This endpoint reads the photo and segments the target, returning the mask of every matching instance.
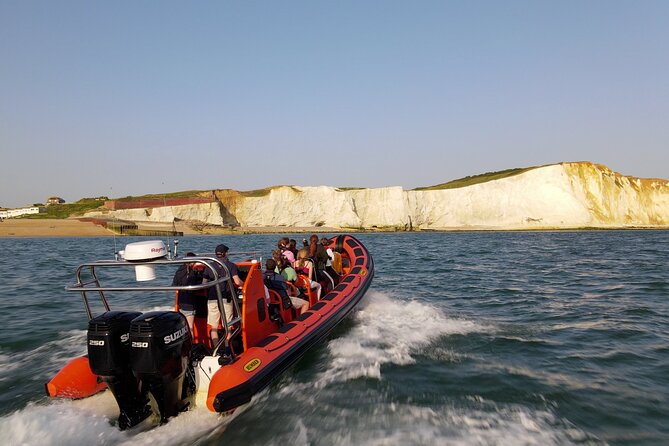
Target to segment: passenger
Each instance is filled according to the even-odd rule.
[[[283,258],[282,255],[281,251],[278,249],[272,251],[272,259],[278,264],[280,263],[282,258]]]
[[[287,259],[290,263],[291,265],[295,262],[295,258],[294,254],[290,251],[288,246],[290,242],[288,238],[284,237],[279,240],[278,244],[278,248],[280,251],[282,256]]]
[[[283,276],[286,281],[294,284],[297,279],[297,274],[295,270],[284,256],[282,259],[282,263],[278,264],[279,273]]]
[[[285,237],[283,237],[278,241],[277,246],[280,250],[283,250],[287,248],[289,243],[289,238]]]
[[[213,346],[217,345],[219,339],[218,326],[221,320],[221,315],[218,306],[218,299],[215,286],[208,289],[208,316],[207,321],[211,327],[211,341]],[[229,249],[225,244],[221,244],[216,247],[215,252],[216,256],[227,268],[235,286],[241,288],[244,284],[239,277],[236,265],[228,259],[228,253]],[[226,316],[226,320],[229,324],[233,317],[233,307],[232,299],[237,297],[231,295],[227,282],[223,282],[220,287],[223,299],[224,311]],[[224,269],[217,263],[212,262],[212,265],[220,277],[225,275]],[[204,272],[204,278],[203,282],[213,281],[214,277],[211,269]]]
[[[326,271],[326,264],[329,258],[327,252],[322,244],[320,243],[317,235],[313,234],[310,238],[309,255],[314,262],[316,269],[315,280],[319,281],[328,282],[330,283],[330,289],[334,288],[335,284],[334,280]]]
[[[181,286],[198,285],[203,282],[203,272],[201,268],[195,268],[196,263],[181,264],[175,273],[171,286]],[[179,310],[186,318],[191,334],[193,331],[193,326],[196,309],[196,297],[194,292],[183,290],[177,291],[177,301]],[[184,257],[193,257],[196,255],[192,252],[188,252]]]
[[[340,278],[338,273],[333,266],[334,255],[334,251],[330,248],[325,248],[330,244],[330,240],[326,238],[321,238],[320,242],[326,251],[328,258],[326,262],[325,271],[330,277],[333,281],[333,286],[338,284]]]
[[[329,258],[326,250],[322,244],[319,242],[318,235],[314,234],[310,236],[309,255],[315,263],[316,269],[318,273],[325,270],[326,264]]]
[[[294,239],[290,239],[289,242],[288,246],[288,250],[291,251],[295,259],[297,258],[297,247],[296,249],[297,241]]]
[[[266,259],[266,269],[264,273],[264,283],[270,290],[274,290],[280,295],[284,309],[288,307],[284,304],[289,302],[296,311],[301,314],[308,308],[308,301],[295,297],[289,296],[287,290],[287,286],[282,275],[276,273],[275,270],[277,266],[276,262],[272,259]]]
[[[294,267],[296,272],[304,275],[309,279],[310,285],[311,290],[315,290],[317,296],[317,300],[320,300],[321,292],[321,284],[314,280],[315,268],[313,262],[309,257],[309,251],[305,248],[298,251],[297,259],[296,259]]]

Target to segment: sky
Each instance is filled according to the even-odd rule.
[[[41,203],[54,194],[70,201],[102,195],[112,197],[202,189],[252,190],[274,185],[356,187],[427,186],[485,172],[571,161],[593,161],[626,175],[669,180],[669,2],[644,0],[530,1],[136,1],[0,0],[0,208]]]

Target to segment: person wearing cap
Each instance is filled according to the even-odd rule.
[[[208,289],[208,316],[207,321],[211,328],[210,334],[212,345],[215,347],[219,340],[218,327],[221,320],[221,314],[218,305],[218,299],[215,286]],[[239,277],[236,265],[228,259],[228,254],[229,248],[223,244],[219,244],[215,250],[216,257],[226,266],[236,287],[241,288],[244,284]],[[222,295],[225,315],[228,323],[232,320],[234,307],[232,302],[233,296],[230,291],[228,285],[224,282],[220,288]],[[219,277],[225,276],[225,272],[222,266],[217,263],[211,263]],[[214,277],[213,272],[207,268],[203,276],[203,282],[213,281]]]

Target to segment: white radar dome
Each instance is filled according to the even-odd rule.
[[[163,241],[144,241],[142,242],[138,242],[127,244],[124,251],[124,258],[128,261],[149,261],[164,257],[167,255],[167,249]]]
[[[134,262],[145,261],[150,261],[162,258],[167,255],[167,250],[165,244],[161,241],[146,241],[127,244],[125,248],[123,256],[126,261]],[[135,265],[136,281],[148,281],[156,278],[154,267],[151,265]]]

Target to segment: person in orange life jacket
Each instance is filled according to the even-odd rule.
[[[211,327],[211,339],[212,345],[216,345],[219,339],[218,326],[221,319],[221,314],[218,305],[216,287],[212,287],[208,289],[208,316],[207,321]],[[215,250],[216,257],[226,266],[236,287],[242,288],[243,283],[239,277],[236,265],[228,259],[228,254],[229,248],[223,244],[219,244]],[[232,321],[234,307],[232,301],[236,296],[231,295],[227,282],[222,282],[220,286],[223,299],[224,310],[227,322]],[[214,277],[212,271],[206,270],[203,276],[203,282],[213,281]],[[211,263],[220,277],[225,275],[224,269],[217,263]]]
[[[279,274],[275,271],[277,264],[274,259],[267,259],[265,264],[266,268],[263,277],[265,285],[268,289],[276,291],[280,295],[282,302],[288,302],[301,314],[305,311],[308,306],[308,301],[288,295],[286,282],[283,276]]]
[[[175,273],[171,286],[179,286],[198,285],[202,283],[203,279],[203,265],[199,263],[188,263],[180,265]],[[198,291],[193,292],[182,290],[178,292],[178,307],[180,312],[186,317],[189,328],[192,334],[194,318],[196,313],[196,308],[200,303],[197,298]],[[196,255],[192,252],[188,252],[184,257],[193,257]]]

